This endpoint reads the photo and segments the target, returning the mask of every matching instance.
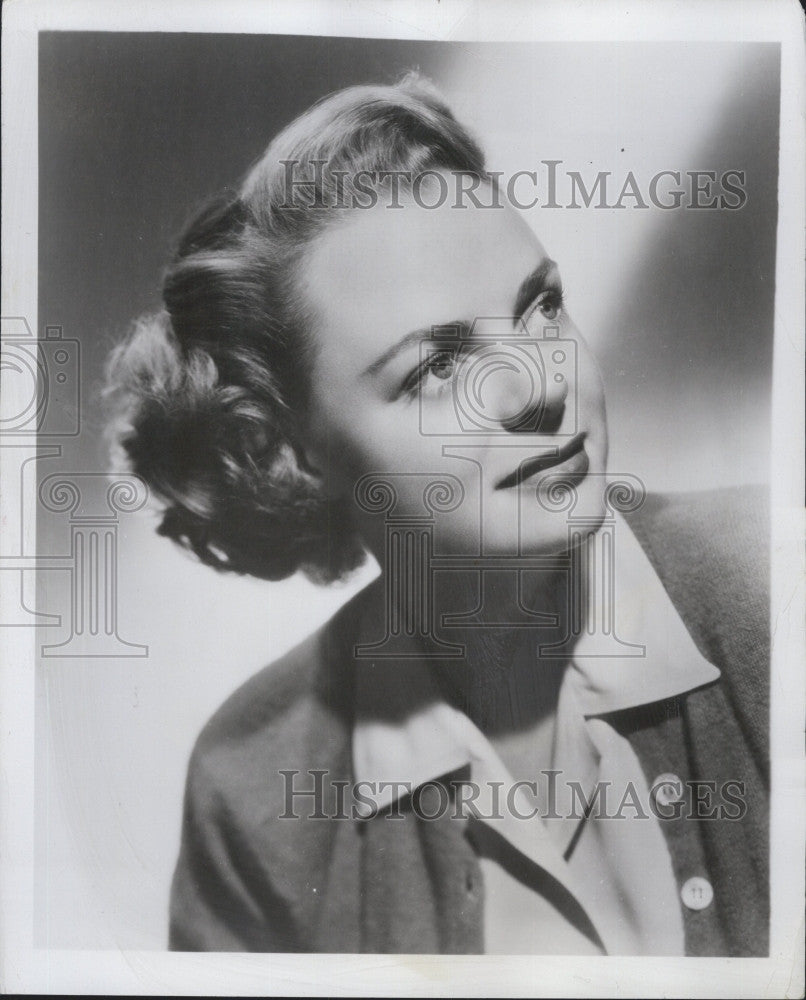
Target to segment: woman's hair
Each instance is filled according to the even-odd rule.
[[[345,216],[344,208],[326,208],[355,194],[351,179],[361,172],[446,170],[483,175],[483,153],[428,83],[411,73],[396,86],[353,86],[319,102],[281,131],[235,193],[214,199],[187,226],[163,278],[163,311],[138,321],[127,340],[112,353],[107,368],[107,393],[117,411],[111,429],[130,469],[143,477],[164,507],[159,530],[212,566],[269,579],[283,579],[300,568],[317,581],[333,580],[359,565],[365,553],[352,528],[347,502],[328,499],[318,478],[306,468],[299,438],[311,373],[312,349],[304,303],[294,284],[301,253],[316,235]]]

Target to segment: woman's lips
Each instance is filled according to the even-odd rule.
[[[496,490],[514,487],[540,473],[550,469],[556,474],[566,474],[570,476],[585,476],[589,467],[589,460],[584,448],[585,432],[576,435],[561,448],[557,454],[537,457],[521,463],[517,469],[500,480],[495,486]]]

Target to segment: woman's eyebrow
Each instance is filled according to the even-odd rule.
[[[523,319],[528,308],[539,293],[544,290],[548,276],[558,268],[556,262],[546,256],[540,263],[522,282],[516,295],[513,311],[513,323]]]
[[[456,320],[448,323],[436,324],[409,332],[389,348],[373,362],[361,373],[361,377],[372,376],[376,374],[387,364],[414,344],[429,339],[440,337],[444,339],[449,337],[466,336],[471,326],[464,320]]]
[[[450,322],[412,331],[408,333],[384,352],[361,373],[361,377],[374,376],[388,363],[412,345],[435,335],[438,330],[451,330],[455,337],[457,331],[470,329],[466,320],[456,320]],[[556,262],[548,257],[544,257],[538,265],[521,283],[517,292],[513,309],[513,324],[522,318],[536,296],[544,289],[548,276],[558,268]]]

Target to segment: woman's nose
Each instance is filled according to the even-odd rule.
[[[514,433],[552,433],[558,429],[562,421],[569,389],[566,373],[562,368],[553,362],[552,351],[539,350],[533,345],[535,349],[528,352],[516,352],[489,380],[486,393],[490,414],[494,413],[502,429]]]

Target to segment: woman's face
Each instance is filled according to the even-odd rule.
[[[309,462],[322,473],[332,494],[352,496],[357,522],[368,545],[382,561],[384,514],[372,513],[353,496],[360,479],[372,474],[392,484],[398,500],[390,515],[397,518],[430,516],[422,495],[429,483],[446,479],[462,500],[450,511],[435,514],[439,551],[470,554],[532,554],[564,551],[568,536],[567,512],[544,506],[539,497],[553,477],[561,476],[577,490],[576,514],[601,519],[607,450],[605,407],[599,372],[589,350],[564,308],[558,270],[524,220],[510,208],[452,207],[451,200],[433,210],[404,199],[401,208],[352,209],[309,247],[300,275],[300,289],[312,313],[315,355],[307,437]]]

